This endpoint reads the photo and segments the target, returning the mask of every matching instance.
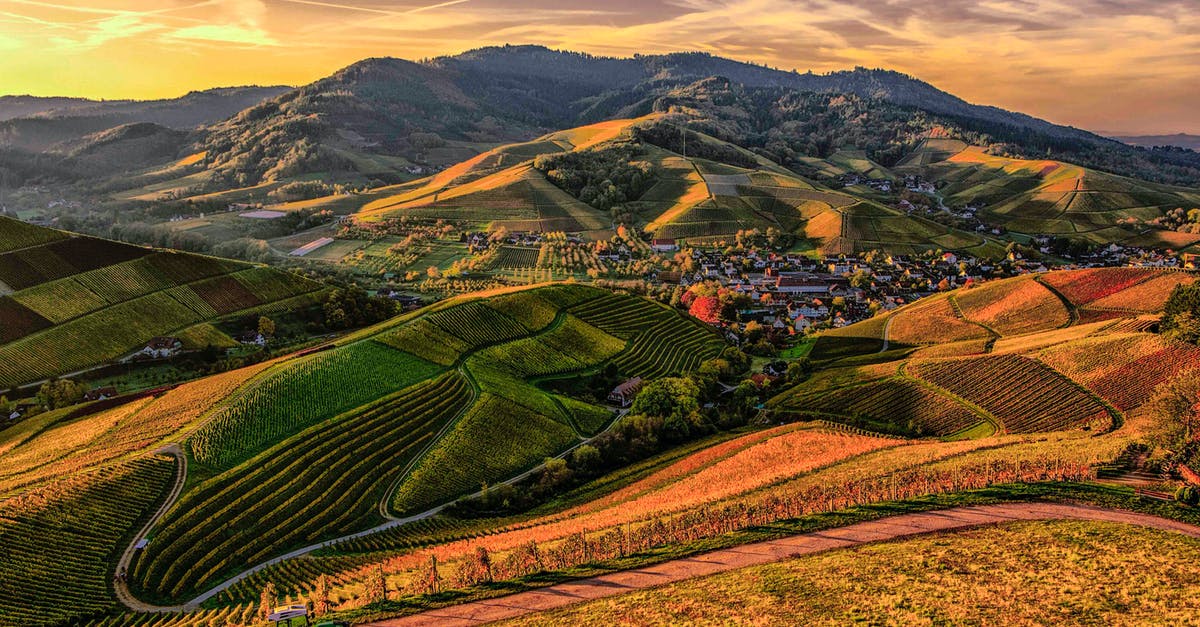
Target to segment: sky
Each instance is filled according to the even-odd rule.
[[[62,95],[112,99],[175,97],[191,90],[233,85],[306,84],[365,57],[386,56],[416,59],[456,53],[486,45],[530,43],[612,56],[696,50],[791,70],[824,72],[857,66],[880,67],[906,72],[972,102],[993,105],[1092,130],[1137,134],[1200,132],[1200,13],[1194,0],[264,0],[0,0],[0,94]]]

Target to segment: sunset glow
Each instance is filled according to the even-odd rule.
[[[0,92],[7,94],[63,95],[111,98],[172,97],[193,89],[240,84],[304,84],[368,56],[392,56],[415,59],[455,53],[483,45],[527,42],[606,55],[698,50],[787,69],[826,71],[863,65],[907,72],[973,102],[991,104],[1090,129],[1130,132],[1200,132],[1200,83],[1194,76],[1200,57],[1200,13],[1190,1],[1160,2],[961,0],[903,2],[730,0],[617,0],[601,3],[566,0],[429,0],[393,2],[380,0],[167,0],[151,4],[126,0],[0,0]]]

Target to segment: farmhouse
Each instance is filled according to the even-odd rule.
[[[111,386],[107,386],[93,389],[84,394],[84,400],[89,401],[106,400],[117,396],[117,390]]]
[[[642,388],[643,380],[639,377],[634,377],[622,383],[613,389],[608,396],[608,400],[619,405],[621,407],[627,407],[632,404],[633,400],[637,393]]]
[[[152,338],[135,356],[139,356],[145,358],[165,358],[177,354],[182,348],[182,343],[178,338],[161,336]]]
[[[653,239],[651,243],[651,248],[657,252],[669,252],[678,250],[678,246],[676,240],[667,238],[668,239]]]

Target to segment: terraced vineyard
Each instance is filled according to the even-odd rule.
[[[1011,433],[1028,433],[1067,429],[1094,422],[1106,425],[1112,421],[1107,410],[1098,400],[1061,374],[1032,359],[1017,355],[998,355],[965,359],[930,361],[909,365],[908,371],[918,377],[946,389],[986,410],[1000,420],[1004,429]]]
[[[260,383],[232,399],[227,407],[196,433],[189,443],[189,451],[197,462],[218,469],[228,468],[264,449],[267,445],[430,376],[441,369],[436,365],[374,342],[362,342],[334,351],[326,351],[285,365],[272,372]]]
[[[330,421],[274,447],[252,461],[207,481],[193,489],[160,525],[152,543],[132,569],[132,578],[150,598],[183,598],[199,593],[223,577],[295,547],[381,523],[377,507],[389,485],[408,462],[416,458],[448,423],[469,405],[473,394],[467,380],[452,372],[391,395],[344,419]],[[229,528],[239,528],[239,534],[227,534]]]
[[[512,476],[563,450],[575,442],[577,438],[570,428],[553,418],[531,412],[525,407],[500,396],[484,393],[473,407],[431,453],[420,461],[410,477],[395,494],[391,506],[399,513],[414,513],[478,490],[485,483],[496,478]]]
[[[17,291],[0,299],[0,390],[109,362],[130,354],[152,337],[179,333],[191,326],[240,312],[302,309],[318,302],[325,292],[322,285],[290,273],[187,253],[161,252],[90,237],[75,237],[0,217],[0,231],[15,230],[24,241],[43,241],[30,247],[0,253],[0,284]]]
[[[615,359],[620,371],[628,376],[657,377],[693,369],[702,361],[715,357],[724,346],[723,341],[713,332],[691,321],[682,325],[670,310],[644,299],[610,295],[586,302],[571,309],[573,314],[589,324],[617,337],[630,340],[628,348]]]
[[[171,457],[154,456],[59,480],[44,487],[0,501],[0,578],[0,625],[45,625],[64,624],[85,616],[107,613],[117,606],[109,591],[120,539],[132,533],[138,524],[153,512],[171,484],[175,463]]]
[[[784,395],[771,400],[770,408],[777,412],[807,414],[815,416],[831,415],[854,418],[865,418],[878,424],[893,424],[926,434],[943,436],[965,431],[984,421],[982,417],[964,405],[913,380],[901,377],[894,377],[875,382],[812,394]]]

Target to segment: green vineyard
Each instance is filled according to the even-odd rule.
[[[130,534],[155,510],[168,491],[176,466],[171,457],[154,456],[100,469],[95,473],[75,476],[0,502],[0,625],[53,625],[112,611],[117,605],[110,592],[113,567],[120,550],[119,541]]]
[[[472,392],[465,378],[452,373],[413,386],[341,421],[329,422],[277,446],[255,460],[196,486],[160,525],[153,542],[133,570],[133,580],[151,597],[177,598],[197,594],[225,575],[244,569],[291,548],[362,529],[381,521],[377,507],[387,488],[407,462],[417,457],[433,440],[438,432],[470,403]],[[236,527],[242,533],[230,535],[226,530]]]
[[[436,365],[374,342],[362,342],[334,351],[326,351],[283,366],[236,398],[189,441],[189,449],[196,461],[212,468],[229,468],[262,450],[269,444],[433,375],[440,368]]]
[[[419,512],[429,507],[479,490],[481,485],[495,478],[511,476],[534,465],[568,447],[577,438],[570,428],[551,418],[530,412],[524,407],[504,398],[485,393],[454,429],[415,468],[412,475],[395,494],[391,506],[398,512],[409,513]]]
[[[962,431],[982,422],[982,418],[967,407],[912,380],[900,377],[894,377],[879,381],[811,394],[787,395],[772,402],[772,409],[781,412],[828,414],[853,418],[861,417],[873,422],[911,428],[926,434],[943,436]]]

